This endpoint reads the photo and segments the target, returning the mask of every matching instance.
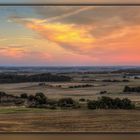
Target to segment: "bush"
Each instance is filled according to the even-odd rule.
[[[69,86],[69,88],[85,88],[90,87],[94,87],[94,85],[86,84],[85,85],[81,85]]]
[[[114,101],[114,109],[119,109],[123,108],[122,105],[123,104],[121,99],[119,98],[115,98]]]
[[[41,86],[45,86],[46,85],[45,82],[41,82],[43,83],[40,83],[37,85]]]
[[[106,94],[108,92],[106,91],[100,91],[100,94]]]
[[[57,85],[58,88],[61,88],[63,86],[61,85]]]
[[[63,98],[58,101],[58,106],[63,107],[72,107],[74,104],[74,100],[71,98]]]
[[[71,98],[63,98],[58,101],[58,106],[62,108],[79,108],[80,107],[79,103],[75,101]]]
[[[30,101],[34,101],[35,99],[36,98],[32,95],[29,95],[28,100]]]
[[[18,100],[15,100],[15,105],[23,105],[24,103],[24,101],[20,99],[16,99]]]
[[[51,106],[55,106],[59,104],[58,103],[56,100],[52,99],[47,99],[47,104]]]
[[[93,100],[94,101],[88,101],[87,105],[88,103],[88,109],[96,109],[98,105],[97,106],[98,102]]]
[[[135,107],[134,103],[133,105],[132,103],[129,99],[125,98],[123,99],[122,100],[122,108],[125,109],[134,109]]]
[[[24,93],[20,95],[20,97],[25,99],[29,97],[28,96],[26,93]]]
[[[140,77],[135,76],[134,79],[140,79]]]
[[[48,108],[54,110],[57,109],[57,106],[55,105],[51,106]]]
[[[129,80],[125,79],[121,82],[131,82]]]
[[[123,92],[129,92],[130,91],[130,87],[129,86],[125,86]]]
[[[133,87],[125,86],[123,92],[140,92],[140,87]]]
[[[80,102],[84,102],[87,101],[83,98],[79,99]]]
[[[0,92],[0,97],[3,96],[7,95],[6,94],[5,92],[1,91]]]

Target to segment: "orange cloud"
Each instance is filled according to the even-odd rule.
[[[55,23],[50,23],[43,20],[34,19],[18,18],[14,18],[15,21],[21,23],[27,27],[27,28],[31,29],[37,33],[44,38],[50,41],[55,43],[64,48],[71,50],[80,54],[84,54],[92,56],[92,57],[87,58],[87,60],[92,60],[98,64],[102,63],[103,64],[107,63],[108,64],[118,63],[126,64],[130,62],[135,64],[136,63],[138,64],[140,60],[139,54],[140,50],[140,26],[138,25],[130,25],[124,26],[114,29],[107,34],[103,36],[100,36],[95,38],[93,34],[94,30],[94,26],[92,24],[88,25],[84,25],[70,24],[54,22]],[[86,58],[84,57],[83,57],[84,60]],[[82,59],[82,57],[78,57]],[[91,31],[92,28],[92,33]]]
[[[49,23],[45,22],[44,24],[44,20],[32,19],[17,18],[13,18],[14,21],[24,24],[26,27],[35,31],[44,38],[52,42],[54,42],[61,46],[61,47],[69,49],[76,51],[85,51],[85,49],[88,49],[93,48],[93,44],[96,40],[90,32],[90,31],[87,26],[80,26],[73,24],[54,23]]]
[[[42,64],[42,63],[44,64],[49,63],[54,61],[54,60],[51,54],[50,54],[46,52],[37,51],[29,50],[25,48],[12,47],[8,46],[0,46],[0,56],[1,60],[5,60],[3,62],[7,63],[5,62],[9,61],[7,62],[13,64],[20,63],[18,64],[22,63],[21,64],[27,63],[26,64],[30,63],[30,64],[34,63],[32,64]]]

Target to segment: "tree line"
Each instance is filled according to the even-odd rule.
[[[47,73],[43,73],[45,74],[35,74],[31,75],[25,74],[21,75],[15,74],[0,74],[0,83],[14,83],[29,82],[57,82],[70,81],[72,80],[71,77],[62,75]]]
[[[23,93],[19,96],[10,95],[5,93],[6,92],[0,92],[0,105],[14,105],[18,106],[23,105],[29,108],[44,108],[55,109],[60,108],[65,109],[69,108],[74,109],[80,108],[82,107],[80,103],[80,102],[84,102],[88,109],[135,109],[135,104],[131,103],[133,102],[127,98],[122,99],[118,98],[112,99],[114,98],[103,96],[101,97],[96,100],[86,100],[83,98],[78,101],[71,98],[63,98],[56,100],[47,98],[46,95],[41,92],[39,92],[34,95],[29,95],[25,93]]]
[[[127,98],[122,99],[118,98],[112,99],[114,98],[104,96],[100,98],[97,99],[99,100],[93,100],[88,102],[88,108],[91,109],[135,109],[135,104],[131,103],[133,102]]]

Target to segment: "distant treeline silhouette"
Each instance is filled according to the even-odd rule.
[[[15,74],[0,74],[0,83],[14,83],[29,82],[58,82],[59,80],[59,82],[63,81],[61,82],[66,81],[70,81],[71,79],[71,77],[62,75],[57,75],[59,74],[55,75],[57,74],[43,73],[45,74],[36,74],[32,75],[26,74],[21,75]]]
[[[105,79],[101,81],[104,82],[129,82],[129,80],[125,79],[121,80],[113,79],[114,80],[110,79]]]
[[[132,68],[126,69],[122,69],[110,72],[113,73],[125,73],[129,75],[130,74],[140,74],[140,67],[136,68]]]

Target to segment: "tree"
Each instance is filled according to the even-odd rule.
[[[39,92],[40,93],[36,93],[35,98],[37,104],[46,104],[47,98],[43,93]]]

